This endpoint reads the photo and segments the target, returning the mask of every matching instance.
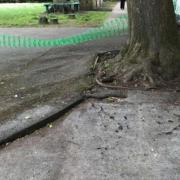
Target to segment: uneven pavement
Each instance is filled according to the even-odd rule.
[[[77,104],[80,92],[91,86],[92,80],[89,74],[89,70],[92,64],[92,62],[96,53],[118,49],[127,41],[127,37],[126,36],[119,38],[112,38],[89,42],[75,46],[71,46],[52,48],[29,48],[31,49],[21,48],[16,49],[10,48],[1,48],[0,51],[0,128],[0,144],[6,141],[10,137],[15,137],[14,135],[23,130],[27,131],[29,128],[46,119],[50,119],[53,114],[58,114],[63,110],[64,113],[68,107],[72,107]],[[6,34],[29,37],[48,39],[67,37],[77,34],[79,34],[89,29],[90,28],[72,28],[0,28],[0,34]],[[118,2],[112,13],[110,20],[122,14],[122,12],[119,13]]]
[[[91,85],[91,80],[89,77],[90,68],[96,53],[107,51],[114,49],[119,49],[122,44],[126,43],[128,37],[123,37],[119,38],[112,38],[95,41],[73,46],[60,47],[48,49],[30,49],[20,48],[16,49],[10,48],[0,48],[0,89],[1,87],[0,96],[0,143],[8,137],[24,129],[28,128],[42,119],[47,117],[62,108],[72,100],[78,96],[78,94]],[[0,29],[1,33],[5,33],[27,36],[45,38],[54,38],[68,36],[88,30],[85,28],[70,28],[52,29],[46,28],[42,29],[28,28],[17,28],[15,29]]]
[[[129,91],[128,98],[124,99],[116,98],[109,98],[102,101],[88,100],[78,106],[55,122],[49,124],[44,128],[36,131],[32,134],[19,139],[0,148],[0,180],[114,180],[137,180],[141,179],[176,180],[180,180],[180,93],[174,92],[150,91]],[[77,97],[79,91],[85,88],[89,85],[88,78],[88,70],[95,52],[99,52],[114,49],[119,49],[120,45],[126,42],[127,37],[115,38],[92,42],[76,46],[48,49],[0,49],[0,86],[1,90],[0,95],[0,119],[2,130],[4,125],[9,127],[10,132],[23,124],[22,119],[30,122],[34,116],[39,118],[46,114],[54,112],[69,98]],[[77,33],[84,30],[73,29],[69,30],[65,29],[48,30],[44,29],[39,29],[39,33],[28,29],[21,30],[16,28],[12,33],[17,34],[22,32],[26,35],[41,36],[54,37],[59,34],[63,35]],[[6,29],[1,29],[0,31],[6,31]]]
[[[0,150],[0,180],[94,180],[136,180],[143,179],[150,180],[154,179],[163,180],[176,180],[180,179],[180,108],[180,93],[151,91],[150,92],[134,91],[130,91],[127,99],[113,99],[111,98],[101,102],[90,100],[82,104],[64,117],[42,129],[35,132],[32,135],[19,139]]]

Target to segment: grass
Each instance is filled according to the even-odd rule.
[[[34,27],[39,26],[38,22],[39,16],[40,16],[44,13],[45,9],[43,5],[43,3],[27,3],[17,4],[19,3],[14,4],[10,4],[6,3],[7,4],[0,4],[0,27]],[[76,19],[70,19],[68,15],[60,14],[54,15],[59,18],[60,26],[98,26],[103,23],[103,21],[107,18],[109,14],[108,12],[98,11],[90,11],[86,12],[81,12],[76,14]],[[48,16],[51,18],[52,14]]]
[[[0,9],[0,26],[6,27],[13,26],[37,26],[38,22],[39,15],[43,13],[44,12],[44,8],[42,4],[34,3],[35,4],[28,3],[26,4],[1,4]]]
[[[109,13],[105,12],[89,11],[85,12],[78,13],[76,14],[76,18],[74,19],[70,19],[68,15],[61,15],[63,14],[56,15],[58,19],[61,26],[82,26],[80,27],[84,26],[86,27],[89,26],[93,27],[95,26],[99,26],[104,22],[107,17],[108,17]]]

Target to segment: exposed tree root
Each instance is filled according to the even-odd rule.
[[[143,56],[136,56],[136,58],[133,62],[132,59],[128,59],[127,56],[124,58],[118,60],[116,59],[120,57],[119,55],[112,59],[108,59],[104,61],[100,61],[96,58],[94,67],[98,67],[96,69],[97,78],[96,76],[96,83],[101,86],[103,87],[117,89],[137,89],[137,87],[142,87],[147,90],[148,89],[154,89],[165,85],[165,81],[163,77],[166,72],[168,77],[169,76],[168,72],[162,71],[162,68],[159,62],[159,60],[155,59],[158,57],[153,57],[143,58]],[[110,76],[114,78],[114,82],[117,82],[114,84],[115,83],[108,84],[104,83],[103,79],[108,79]],[[128,86],[131,85],[133,84],[133,86]]]
[[[130,65],[129,63],[130,68],[127,68],[131,70],[125,72],[125,73],[121,75],[122,78],[124,83],[126,83],[130,81],[137,80],[141,81],[143,86],[146,88],[154,88],[160,85],[164,81],[160,80],[161,78],[157,73],[152,71],[150,66],[142,65],[143,64],[136,65],[138,64],[134,65]]]
[[[128,95],[127,90],[125,90],[117,89],[117,86],[116,89],[112,89],[103,88],[103,91],[102,88],[100,92],[92,92],[94,93],[85,92],[84,97],[85,98],[92,98],[99,99],[103,99],[111,97],[126,98],[127,98]]]
[[[129,87],[121,86],[117,86],[106,84],[102,82],[96,77],[96,82],[99,86],[107,88],[116,89],[122,89],[126,91],[128,88]]]

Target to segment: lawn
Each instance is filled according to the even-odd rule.
[[[31,4],[32,3],[14,4],[10,4],[6,3],[8,4],[0,4],[0,26],[6,27],[13,26],[37,26],[38,22],[38,19],[39,15],[43,13],[44,9],[44,8],[42,4],[35,3]]]
[[[77,13],[75,19],[70,19],[68,15],[64,15],[60,14],[55,16],[58,17],[60,25],[65,26],[81,26],[85,27],[89,26],[91,27],[100,26],[108,16],[109,14],[108,12],[96,11],[87,11],[85,12]]]
[[[0,6],[0,27],[35,27],[40,26],[38,23],[39,16],[40,16],[44,13],[45,9],[42,3],[20,3],[22,4],[14,3],[9,4],[7,3],[1,3]],[[98,11],[90,11],[86,12],[81,12],[76,14],[76,19],[70,19],[68,15],[60,14],[56,15],[58,18],[60,23],[59,26],[98,26],[103,23],[103,21],[107,18],[109,14],[108,12]],[[47,16],[50,18],[52,15]]]

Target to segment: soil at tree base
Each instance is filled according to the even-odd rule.
[[[138,78],[134,77],[132,80],[125,83],[124,83],[123,79],[117,72],[117,67],[119,66],[122,52],[126,46],[124,48],[122,47],[121,51],[114,51],[101,53],[98,57],[98,63],[96,64],[96,68],[95,70],[96,76],[101,76],[100,79],[100,81],[107,83],[107,85],[113,86],[126,87],[130,89],[134,89],[145,90],[152,89],[148,87],[148,83],[146,87],[146,82],[144,82],[143,78]],[[167,81],[163,81],[161,85],[156,87],[153,87],[154,89],[164,91],[175,91],[179,92],[180,90],[180,73],[175,79]],[[179,38],[180,36],[180,27],[179,29]],[[110,80],[110,81],[107,80],[111,79]]]
[[[119,54],[121,52],[117,50],[117,51],[106,52],[99,54],[98,59],[98,63],[97,61],[95,72],[97,78],[99,75],[99,81],[102,82],[106,87],[106,85],[113,88],[120,87],[129,89],[139,90],[143,90],[154,89],[164,91],[175,91],[179,92],[180,90],[180,78],[179,76],[177,77],[173,80],[168,81],[164,81],[161,86],[159,86],[151,88],[147,88],[143,78],[141,79],[136,77],[135,76],[133,80],[123,83],[123,78],[120,77],[116,70],[116,69],[120,63],[119,58],[121,58]]]

